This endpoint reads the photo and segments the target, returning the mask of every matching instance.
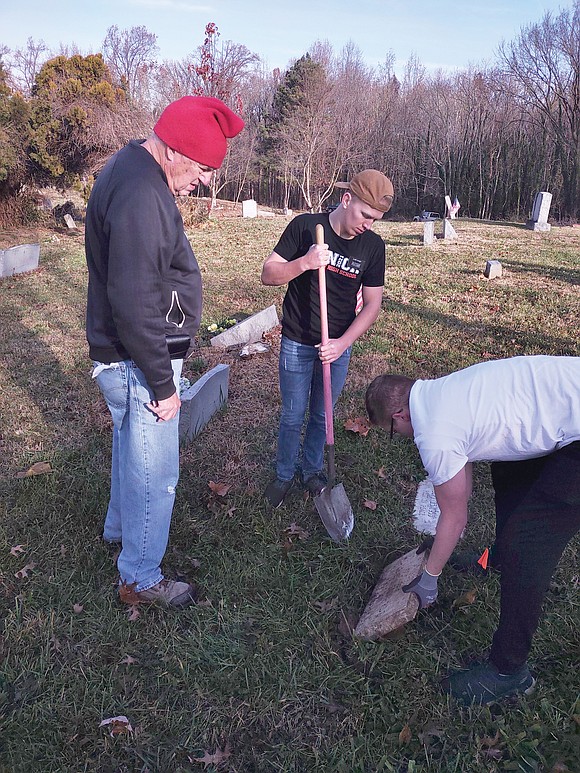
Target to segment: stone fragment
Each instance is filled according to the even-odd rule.
[[[212,347],[225,348],[231,346],[248,344],[261,340],[262,334],[278,325],[278,318],[275,305],[273,305],[245,319],[228,329],[212,338],[211,343]]]

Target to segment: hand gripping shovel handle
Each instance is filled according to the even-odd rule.
[[[326,438],[328,457],[328,487],[333,488],[335,477],[334,439],[333,420],[333,412],[331,382],[331,363],[322,363],[325,420]],[[326,286],[326,268],[322,265],[318,270],[321,330],[321,344],[327,344],[329,340],[328,317]],[[322,224],[317,224],[315,229],[317,246],[324,244],[324,228]]]

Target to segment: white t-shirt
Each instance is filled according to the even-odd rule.
[[[411,389],[409,404],[415,442],[425,468],[433,485],[439,485],[453,478],[468,462],[481,460],[494,461],[512,461],[543,456],[580,439],[580,357],[542,356],[513,357],[480,363],[435,380],[417,380]]]

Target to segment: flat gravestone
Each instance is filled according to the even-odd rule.
[[[256,218],[258,214],[257,202],[253,199],[249,199],[242,202],[242,216],[245,218]]]
[[[255,342],[260,340],[263,333],[277,326],[279,321],[275,305],[273,305],[243,320],[232,327],[217,335],[210,340],[213,347],[226,348],[231,346],[242,345]]]
[[[39,264],[40,247],[39,243],[19,245],[5,250],[0,250],[0,277],[8,277],[15,274],[27,272],[37,269]]]
[[[423,225],[423,245],[428,246],[433,244],[435,239],[434,226],[434,221],[426,221]]]
[[[457,233],[454,228],[449,219],[445,218],[443,221],[443,238],[447,240],[454,239],[458,239]]]
[[[384,569],[374,589],[370,599],[354,631],[354,635],[365,640],[375,640],[380,638],[411,621],[415,617],[419,607],[417,596],[413,593],[406,593],[402,591],[402,586],[408,584],[423,571],[428,560],[429,550],[418,555],[415,548],[390,564]]]
[[[227,403],[230,365],[221,364],[216,366],[205,374],[181,394],[181,405],[179,423],[179,438],[182,443],[188,443],[198,435],[217,411]]]

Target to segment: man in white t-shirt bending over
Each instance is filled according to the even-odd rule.
[[[399,375],[381,375],[366,390],[367,413],[374,424],[413,439],[433,486],[441,513],[425,572],[403,589],[417,594],[422,608],[434,602],[437,596],[437,579],[451,555],[466,524],[472,484],[472,461],[490,460],[496,507],[496,540],[493,551],[493,566],[501,571],[501,605],[499,625],[495,633],[488,662],[453,674],[444,681],[444,690],[465,703],[489,703],[508,695],[531,692],[535,681],[528,670],[527,659],[540,616],[543,598],[564,548],[580,528],[580,357],[528,356],[480,363],[436,380],[415,380]]]

